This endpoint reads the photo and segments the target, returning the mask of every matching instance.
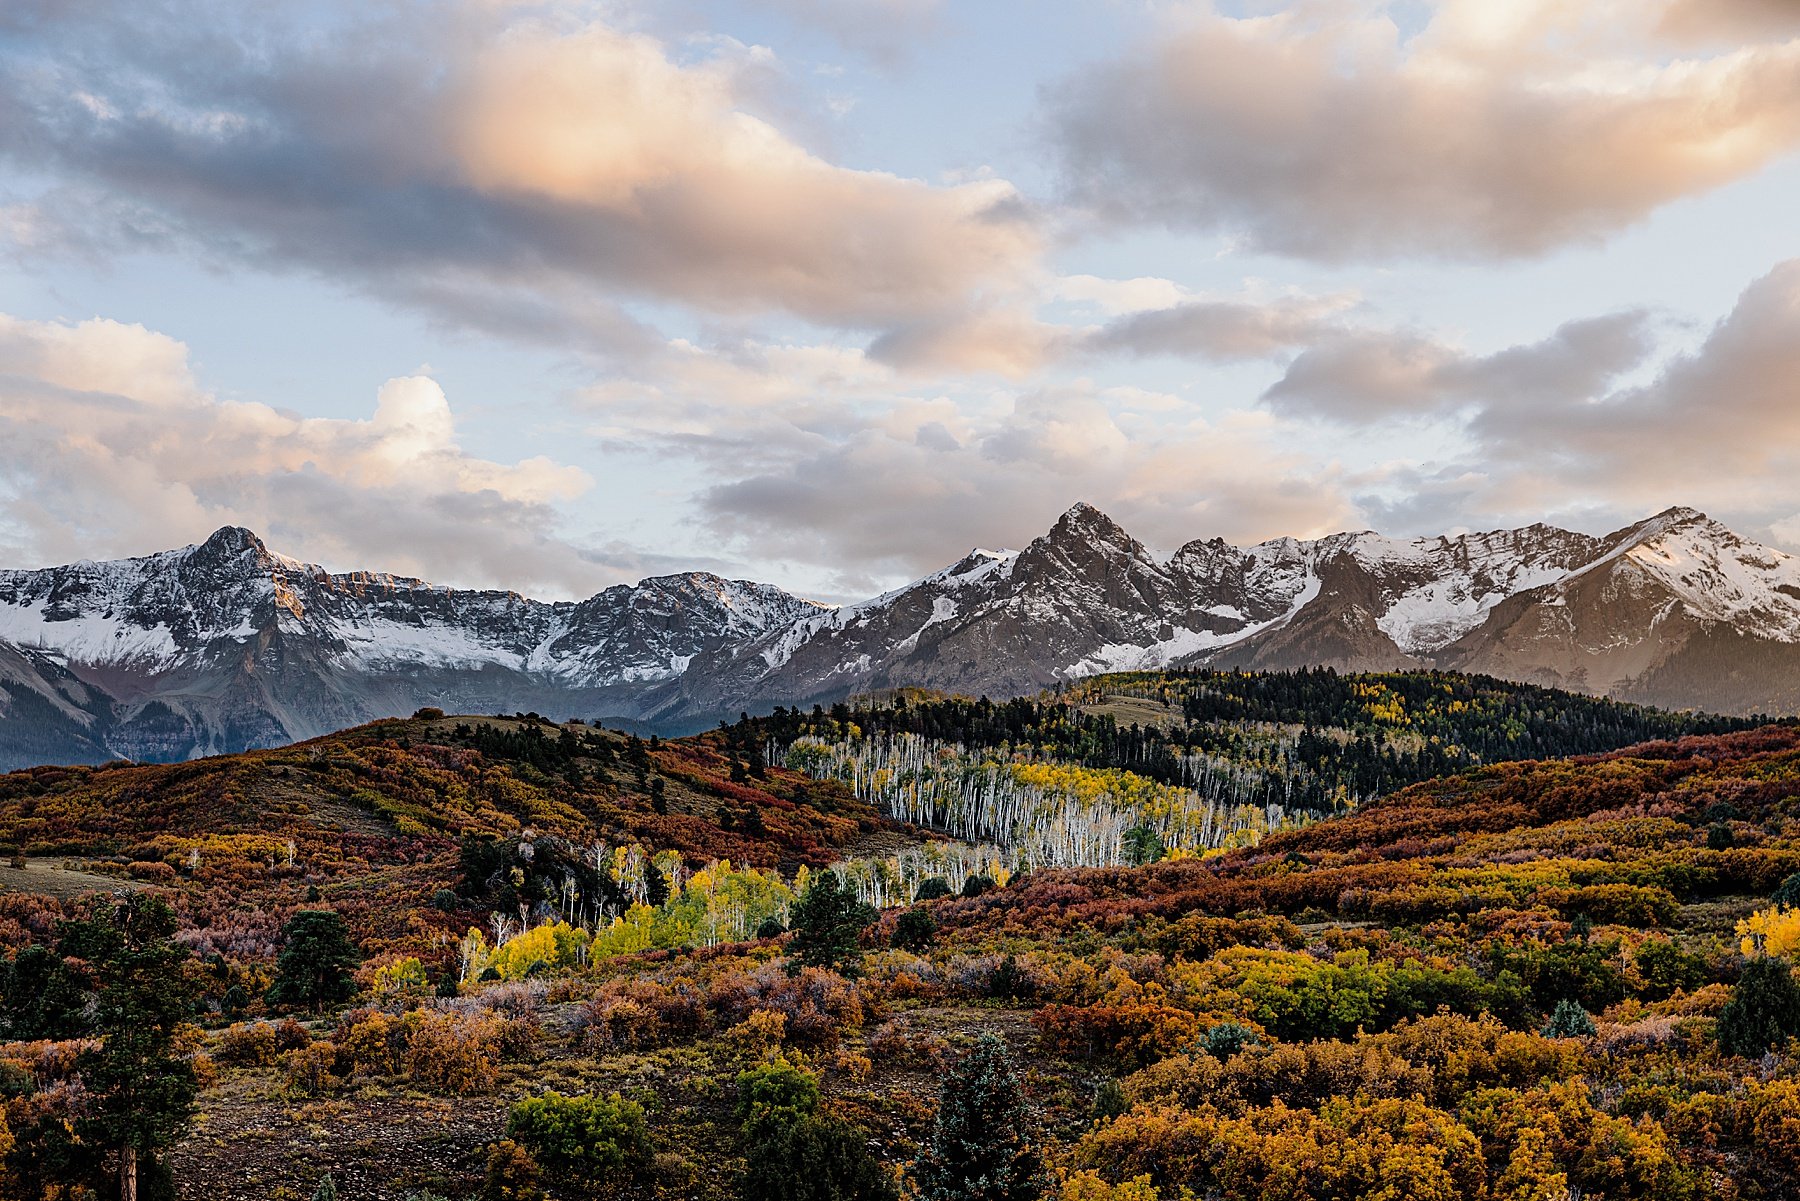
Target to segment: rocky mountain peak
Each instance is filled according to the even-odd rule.
[[[1086,502],[1077,502],[1061,516],[1045,537],[1047,542],[1064,545],[1077,542],[1089,545],[1106,544],[1128,547],[1136,545],[1136,540],[1121,526],[1101,510]]]
[[[268,555],[267,546],[259,536],[247,528],[239,526],[225,526],[218,529],[196,548],[199,553],[222,557],[248,553]]]

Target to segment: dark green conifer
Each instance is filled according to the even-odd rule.
[[[1718,1020],[1716,1033],[1721,1046],[1730,1055],[1759,1056],[1800,1033],[1800,986],[1796,983],[1788,960],[1772,957],[1757,957],[1748,962]]]
[[[332,910],[304,910],[296,913],[283,929],[284,946],[276,961],[277,977],[267,994],[270,1004],[310,1007],[316,1009],[348,1000],[356,990],[351,974],[362,964],[362,953],[349,938],[342,917]]]
[[[922,1201],[1038,1201],[1049,1185],[1040,1154],[1032,1141],[1033,1114],[1023,1095],[1019,1077],[1003,1041],[989,1033],[951,1071],[944,1082],[928,1145],[914,1167]]]
[[[833,969],[847,976],[860,974],[862,955],[858,940],[861,931],[875,920],[876,914],[873,908],[859,901],[835,871],[827,870],[813,877],[801,899],[792,910],[791,925],[794,935],[790,948],[789,971],[797,973],[802,966],[815,966]]]

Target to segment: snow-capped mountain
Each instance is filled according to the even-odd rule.
[[[645,700],[680,676],[695,656],[781,628],[819,607],[770,586],[694,572],[617,586],[579,603],[546,603],[499,591],[458,591],[403,577],[363,572],[339,575],[272,553],[248,530],[226,527],[199,545],[137,559],[0,573],[0,763],[38,762],[47,726],[83,758],[173,759],[285,742],[433,704],[459,711],[639,716]]]
[[[501,591],[460,591],[377,573],[334,574],[272,553],[249,531],[227,527],[199,545],[132,560],[0,573],[0,766],[112,758],[173,759],[288,741],[431,704],[456,712],[536,711],[631,720],[667,730],[693,729],[742,709],[829,701],[866,690],[912,685],[1001,697],[1029,693],[1092,672],[1182,666],[1372,670],[1443,667],[1721,712],[1800,712],[1800,559],[1744,540],[1696,511],[1675,508],[1602,538],[1546,526],[1405,540],[1364,532],[1236,547],[1217,539],[1191,541],[1170,555],[1156,555],[1101,512],[1083,503],[1020,551],[979,551],[910,585],[859,604],[830,609],[770,586],[692,572],[613,587],[583,602],[544,603]]]
[[[725,705],[794,703],[905,684],[1011,696],[1095,672],[1189,666],[1276,670],[1323,666],[1350,671],[1451,667],[1682,706],[1698,705],[1729,712],[1794,712],[1800,705],[1800,662],[1800,560],[1748,542],[1692,510],[1674,509],[1604,538],[1546,526],[1405,540],[1364,532],[1236,547],[1217,539],[1190,542],[1168,557],[1158,557],[1097,509],[1079,504],[1022,552],[976,552],[959,564],[870,602],[818,615],[696,663],[680,683],[689,707],[700,712]]]

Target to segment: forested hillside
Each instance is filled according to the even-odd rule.
[[[643,740],[574,723],[420,714],[284,749],[169,766],[44,769],[0,777],[0,838],[19,852],[0,872],[0,1196],[31,1201],[117,1195],[129,1147],[143,1197],[449,1199],[970,1197],[977,1163],[999,1164],[1011,1197],[1082,1201],[1434,1199],[1438,1201],[1775,1201],[1800,1191],[1800,1010],[1800,730],[1779,726],[1704,735],[1705,720],[1453,677],[1302,677],[1112,676],[1057,698],[1003,705],[919,696],[819,713],[782,712],[687,740]],[[1472,768],[1374,796],[1346,789],[1329,813],[1216,803],[1208,831],[1194,778],[1126,766],[1194,760],[1343,783],[1366,761],[1400,774],[1432,743]],[[891,756],[925,744],[969,759],[936,778],[1018,782],[1010,802],[961,811],[1004,838],[956,842],[951,790]],[[1522,739],[1572,748],[1647,731],[1668,734],[1628,750],[1513,761]],[[1123,819],[1123,865],[1054,866]],[[913,826],[880,810],[904,794],[925,820]],[[905,792],[864,776],[913,772]]]
[[[1651,739],[1749,728],[1755,722],[1675,713],[1485,678],[1431,672],[1347,676],[1324,670],[1277,674],[1194,671],[1105,675],[1083,680],[1061,694],[999,702],[916,693],[807,711],[777,707],[768,717],[743,718],[728,735],[768,759],[845,783],[856,795],[896,818],[1006,849],[1017,866],[1102,866],[1141,860],[1148,843],[1177,852],[1200,853],[1252,843],[1264,834],[1312,821],[1408,784],[1486,763],[1603,751]]]

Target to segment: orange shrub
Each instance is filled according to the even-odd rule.
[[[339,1048],[340,1058],[349,1073],[388,1075],[398,1074],[404,1067],[408,1040],[406,1023],[378,1010],[350,1011],[341,1019],[334,1039]]]
[[[452,1094],[486,1093],[495,1086],[495,1064],[505,1038],[504,1022],[491,1015],[472,1016],[420,1010],[411,1015],[417,1021],[407,1053],[407,1068],[416,1081]]]
[[[286,1052],[281,1058],[287,1091],[292,1095],[314,1097],[322,1095],[339,1082],[337,1067],[338,1049],[330,1040],[321,1040],[306,1047]]]
[[[266,1066],[274,1063],[278,1055],[276,1027],[268,1022],[235,1023],[220,1035],[218,1055],[220,1061],[233,1066],[250,1067]]]

